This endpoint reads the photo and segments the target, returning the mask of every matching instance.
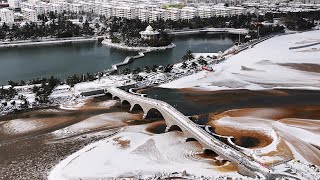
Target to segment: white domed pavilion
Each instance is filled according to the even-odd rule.
[[[158,31],[154,31],[153,29],[150,25],[146,27],[145,31],[142,31],[140,32],[141,38],[146,39],[153,39],[158,38],[159,34],[159,33]]]

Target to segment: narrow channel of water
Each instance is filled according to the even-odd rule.
[[[320,106],[320,95],[319,91],[305,90],[266,90],[262,91],[238,90],[210,91],[200,91],[189,89],[168,89],[155,87],[143,91],[148,97],[164,101],[168,103],[184,114],[190,116],[211,113],[220,113],[228,110],[246,108],[263,108],[286,107],[292,106],[301,107],[302,111],[304,106]],[[318,115],[304,113],[300,113],[299,118],[304,118],[317,119]],[[200,116],[199,119],[204,123],[206,123],[206,116]]]

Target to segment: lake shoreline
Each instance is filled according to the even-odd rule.
[[[74,37],[70,38],[57,38],[43,39],[36,41],[32,41],[28,40],[24,41],[11,41],[7,43],[8,42],[0,42],[0,48],[12,48],[16,47],[35,46],[41,46],[59,44],[65,44],[72,43],[70,44],[77,43],[90,42],[99,41],[97,40],[104,38],[102,37]]]

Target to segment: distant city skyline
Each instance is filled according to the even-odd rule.
[[[251,3],[262,3],[266,2],[273,3],[280,3],[293,2],[300,3],[311,3],[315,4],[320,3],[320,1],[318,0],[185,0],[182,2],[187,3],[225,3],[234,4]]]

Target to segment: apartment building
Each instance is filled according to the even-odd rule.
[[[82,4],[72,3],[70,6],[70,11],[78,14],[82,12],[83,12],[83,8]]]
[[[162,18],[161,17],[162,12],[155,10],[153,12],[152,10],[149,17],[149,21],[156,21]]]
[[[21,0],[8,0],[9,8],[12,9],[17,9],[21,8]]]
[[[0,9],[0,19],[1,25],[3,22],[8,23],[13,23],[14,21],[14,15],[13,11],[3,8],[5,9]]]
[[[152,12],[148,11],[150,10],[143,9],[139,9],[138,14],[138,18],[142,21],[149,21],[149,16],[152,16]]]
[[[59,14],[63,13],[63,8],[62,4],[52,3],[48,3],[46,7],[46,13],[51,12],[55,12],[53,13]]]
[[[214,7],[212,8],[213,12],[213,15],[216,16],[221,16],[225,17],[231,15],[231,10],[228,9],[224,7]]]
[[[135,10],[134,7],[128,6],[117,6],[112,8],[112,16],[120,17],[130,19],[134,19],[136,18],[135,14]]]
[[[34,22],[38,21],[37,15],[35,10],[27,8],[22,8],[21,11],[23,15],[24,19],[26,19],[28,21]]]
[[[102,6],[101,4],[100,12],[99,10],[98,14],[106,16],[108,18],[112,16],[112,6],[109,4],[103,4]]]
[[[230,15],[239,15],[246,14],[246,9],[241,7],[227,7],[228,10],[230,10]]]
[[[78,3],[82,5],[83,11],[83,12],[90,13],[94,12],[95,7],[94,3],[91,2],[82,1],[78,2]]]
[[[180,18],[180,9],[176,8],[170,8],[166,9],[168,10],[167,20],[168,19],[175,21],[179,20]]]
[[[38,0],[28,0],[28,2],[22,2],[20,7],[35,10],[37,15],[52,11],[59,14],[65,11],[67,12],[80,13],[84,12],[89,13],[93,13],[106,16],[108,18],[112,16],[121,17],[131,19],[137,18],[143,21],[155,21],[159,19],[167,20],[168,19],[175,21],[182,19],[188,20],[198,16],[201,18],[209,18],[215,16],[229,16],[246,14],[247,12],[254,13],[266,12],[272,10],[276,10],[285,12],[301,10],[309,11],[311,5],[298,3],[292,4],[290,1],[291,6],[289,8],[287,2],[284,6],[280,3],[279,5],[269,5],[267,0],[262,3],[245,3],[243,7],[233,6],[231,5],[234,4],[248,2],[243,0],[197,0],[196,3],[207,1],[207,4],[193,4],[193,6],[187,6],[180,9],[178,8],[172,8],[162,9],[163,1],[157,0],[150,1],[148,0],[139,0],[138,2],[130,0],[98,0],[92,1],[76,0],[71,3],[66,2],[66,0],[50,0],[50,3],[43,2]],[[229,7],[223,5],[225,3],[229,3]],[[305,0],[309,3],[312,3],[312,0]],[[316,5],[312,5],[312,8],[317,7]],[[19,0],[8,0],[11,1],[21,1]],[[214,3],[223,3],[221,4],[212,4]],[[286,7],[285,10],[281,7]]]
[[[198,16],[198,12],[197,8],[191,7],[185,7],[181,9],[180,12],[180,18],[182,19],[189,20],[197,16]]]

